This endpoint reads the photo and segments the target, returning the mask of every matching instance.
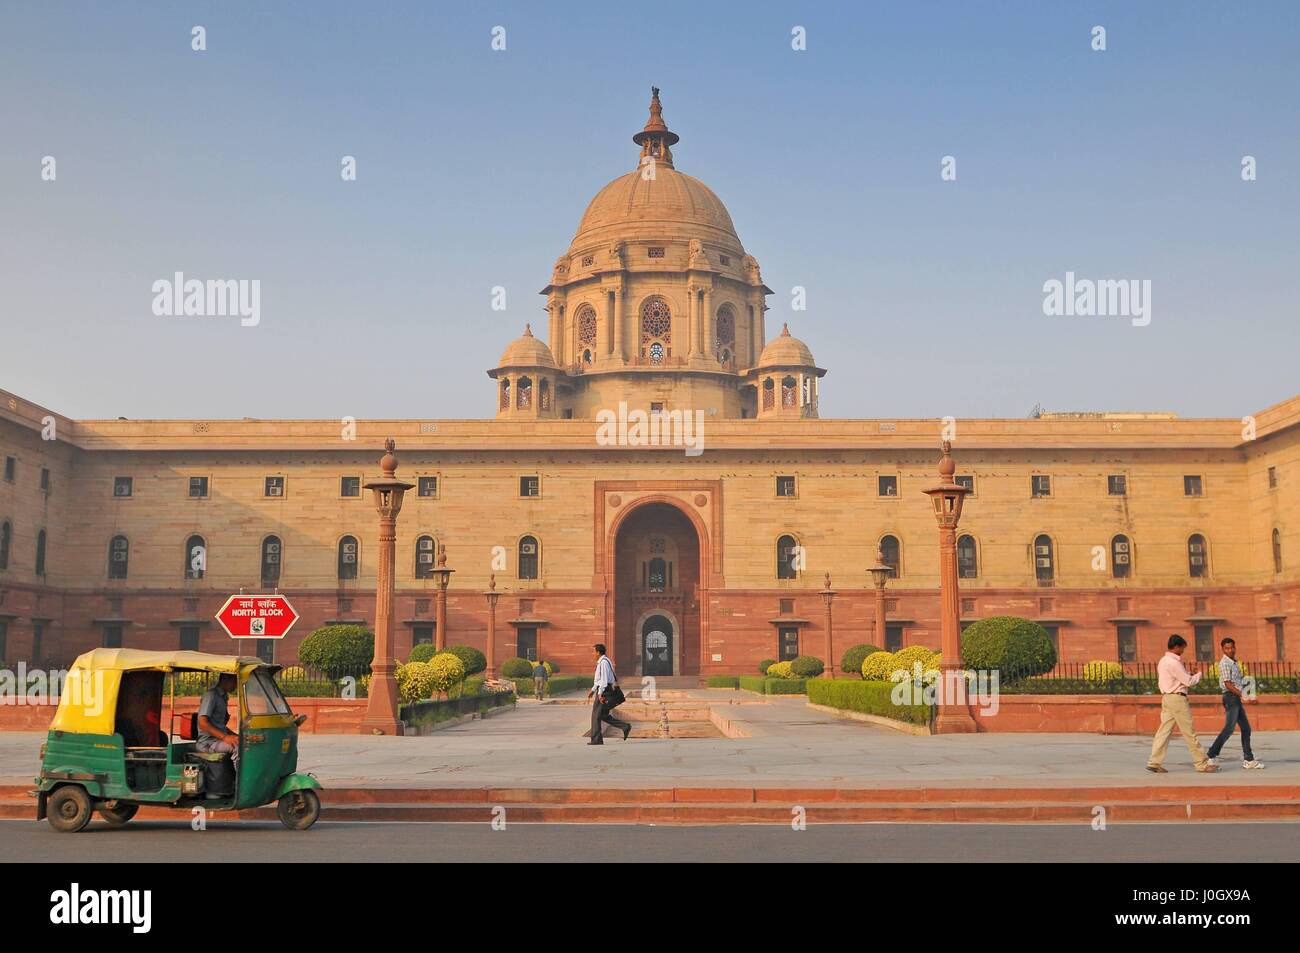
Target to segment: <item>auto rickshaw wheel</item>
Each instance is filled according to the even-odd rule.
[[[280,820],[287,828],[295,830],[306,830],[316,822],[320,813],[320,799],[314,790],[307,788],[293,791],[280,798],[277,804],[277,810]]]
[[[66,785],[55,790],[47,799],[47,818],[51,826],[58,832],[73,833],[83,830],[91,820],[93,813],[93,803],[85,789],[77,785]]]
[[[112,827],[122,827],[138,813],[139,805],[134,803],[114,802],[114,806],[110,807],[104,802],[97,807],[102,818]]]

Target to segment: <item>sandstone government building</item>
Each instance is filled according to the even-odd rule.
[[[497,577],[497,658],[517,654],[585,668],[594,641],[608,642],[622,672],[684,675],[749,672],[760,659],[824,653],[825,575],[833,586],[835,654],[855,642],[938,645],[938,536],[925,488],[935,483],[942,420],[822,419],[817,409],[824,370],[797,336],[765,324],[766,285],[715,192],[674,166],[675,143],[655,94],[636,167],[596,193],[544,290],[549,322],[508,344],[485,384],[483,420],[360,420],[350,441],[337,420],[72,420],[0,390],[0,661],[61,664],[93,645],[234,651],[213,616],[230,593],[278,590],[288,594],[304,619],[283,643],[259,642],[258,654],[289,664],[301,637],[325,622],[373,622],[378,520],[364,483],[377,476],[384,438],[394,437],[409,492],[398,525],[395,615],[399,658],[434,635],[435,553],[443,545],[451,569],[446,641],[484,645],[489,577]],[[962,621],[1010,613],[1042,621],[1067,661],[1158,659],[1170,632],[1179,632],[1206,658],[1231,634],[1248,661],[1300,657],[1300,399],[1294,396],[1247,419],[1181,419],[1166,413],[1049,413],[1030,419],[960,419],[954,444],[958,479],[969,486],[958,547]],[[665,420],[704,412],[704,452],[597,438],[597,419],[620,406]],[[868,573],[879,552],[894,569],[880,631]]]

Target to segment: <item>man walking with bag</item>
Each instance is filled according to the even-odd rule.
[[[613,666],[606,654],[606,645],[597,643],[594,647],[596,655],[596,664],[593,687],[588,694],[589,699],[594,699],[593,704],[589,745],[603,745],[603,722],[623,730],[623,740],[627,740],[632,727],[630,723],[614,718],[610,711],[625,699],[619,686]]]
[[[1167,645],[1168,650],[1157,665],[1158,683],[1162,695],[1161,722],[1155,734],[1147,769],[1155,773],[1168,773],[1163,764],[1171,734],[1177,728],[1192,755],[1196,770],[1203,773],[1215,772],[1219,769],[1209,761],[1195,734],[1187,691],[1201,680],[1202,673],[1189,674],[1180,659],[1188,643],[1179,635],[1170,635]]]
[[[1208,755],[1211,763],[1217,765],[1220,752],[1231,737],[1236,726],[1240,725],[1243,754],[1243,768],[1248,770],[1265,768],[1263,764],[1254,758],[1251,746],[1251,727],[1244,708],[1245,699],[1243,694],[1244,684],[1242,669],[1235,660],[1236,648],[1235,641],[1228,636],[1221,640],[1222,657],[1219,664],[1219,677],[1225,714],[1224,727],[1209,749]]]

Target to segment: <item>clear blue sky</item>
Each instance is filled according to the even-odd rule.
[[[494,388],[483,372],[526,321],[543,322],[541,289],[592,194],[633,165],[651,83],[660,85],[678,166],[718,192],[772,289],[769,334],[787,319],[829,372],[822,389],[823,416],[1024,416],[1031,409],[1167,409],[1191,416],[1241,416],[1300,391],[1297,259],[1300,213],[1300,3],[1121,3],[487,4],[480,10],[426,3],[4,3],[0,16],[0,386],[75,417],[479,417],[491,414]],[[262,325],[243,329],[236,319],[154,317],[151,284],[179,270],[190,276],[261,279]],[[1122,319],[1044,317],[1042,283],[1069,270],[1083,277],[1151,279],[1154,314],[1144,329]],[[1241,182],[1241,156],[1258,158],[1259,181]],[[789,312],[793,285],[807,287],[808,311]],[[342,155],[357,156],[358,181],[340,181]],[[192,25],[207,27],[207,52],[190,51]],[[958,181],[940,182],[939,161],[956,156]],[[1091,52],[1090,29],[1106,26],[1108,51]],[[807,27],[808,51],[790,50],[793,25]],[[40,181],[43,155],[57,158],[57,182]],[[507,28],[507,52],[490,50],[491,27]],[[490,310],[490,289],[505,286],[508,310]]]

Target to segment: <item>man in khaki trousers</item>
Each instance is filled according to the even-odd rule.
[[[1195,734],[1187,692],[1190,687],[1196,685],[1202,678],[1202,673],[1188,674],[1181,659],[1187,644],[1181,636],[1171,635],[1167,644],[1168,650],[1157,665],[1159,687],[1162,694],[1161,721],[1154,737],[1147,770],[1156,773],[1168,773],[1163,764],[1171,735],[1176,727],[1187,745],[1198,772],[1209,773],[1217,771],[1218,767],[1210,763]]]

